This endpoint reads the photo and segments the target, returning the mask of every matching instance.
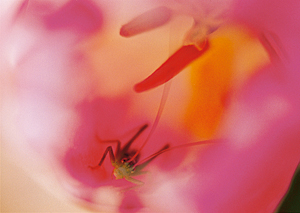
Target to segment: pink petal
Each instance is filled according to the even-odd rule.
[[[57,11],[45,17],[45,23],[49,30],[62,29],[68,29],[72,30],[76,32],[87,33],[92,33],[102,28],[103,22],[103,17],[102,12],[98,6],[92,1],[88,0],[71,0]]]
[[[229,114],[228,126],[225,129],[228,137],[223,146],[213,148],[198,158],[200,164],[195,164],[197,173],[192,182],[185,190],[185,194],[196,202],[199,202],[199,207],[202,211],[223,212],[273,212],[277,206],[288,187],[294,172],[299,162],[300,150],[299,138],[300,114],[299,110],[295,111],[299,106],[294,104],[294,97],[289,94],[284,88],[288,84],[282,84],[272,80],[272,74],[275,70],[267,68],[261,75],[255,77],[243,91],[237,101],[237,105],[232,105]],[[209,174],[210,179],[205,179],[201,178],[203,174]]]

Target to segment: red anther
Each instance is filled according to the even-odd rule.
[[[144,80],[134,86],[134,90],[137,92],[143,92],[161,85],[165,83],[171,79],[187,66],[189,64],[196,59],[202,55],[208,48],[208,43],[206,40],[205,44],[207,44],[202,48],[204,49],[199,50],[196,46],[192,45],[183,46],[178,50],[161,65],[157,70]]]

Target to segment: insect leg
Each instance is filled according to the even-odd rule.
[[[115,153],[117,157],[119,153],[120,152],[120,148],[121,142],[118,140],[104,140],[104,141],[99,138],[97,134],[96,137],[96,139],[102,143],[117,143],[117,147]]]
[[[142,185],[145,183],[141,181],[133,178],[129,176],[124,178],[126,179],[126,180],[137,185]]]
[[[133,178],[129,176],[124,178],[126,179],[126,180],[134,184],[136,184],[136,186],[131,186],[133,187],[126,188],[122,190],[120,191],[124,193],[124,192],[135,189],[145,184],[144,183],[144,182],[141,181]]]
[[[121,150],[121,157],[125,152],[126,154],[131,145],[138,136],[148,127],[148,124],[144,124],[146,125],[143,125],[135,135],[127,142]]]
[[[146,173],[146,172],[141,170],[145,167],[160,154],[163,152],[161,151],[167,150],[169,148],[169,144],[166,145],[161,149],[152,155],[151,156],[151,157],[141,164],[140,164],[135,167],[135,172],[131,175],[134,176],[141,175]]]
[[[101,166],[103,162],[104,161],[107,154],[108,152],[110,156],[110,159],[112,163],[115,162],[115,158],[112,148],[112,146],[108,146],[110,147],[107,147],[98,165],[93,167],[94,166],[88,166],[93,169],[94,169]]]
[[[146,165],[156,157],[160,155],[165,152],[180,148],[195,146],[203,145],[206,144],[210,144],[219,143],[219,140],[217,139],[213,139],[215,140],[207,140],[195,142],[183,144],[169,148],[164,148],[157,152],[142,160],[139,163],[136,167],[137,168],[138,168],[146,163]]]

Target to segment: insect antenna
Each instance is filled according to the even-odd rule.
[[[157,126],[163,111],[168,95],[171,85],[171,80],[164,85],[164,87],[163,92],[159,107],[157,114],[152,127],[146,139],[140,148],[132,157],[129,161],[130,162],[134,160],[144,147],[152,135],[155,130]]]
[[[145,167],[144,164],[146,164],[146,165],[152,160],[156,157],[165,152],[167,152],[176,149],[185,147],[196,146],[200,145],[216,143],[216,140],[205,140],[203,141],[193,142],[180,145],[165,149],[163,149],[155,153],[140,161],[136,167],[141,167],[139,166]]]
[[[158,151],[150,156],[149,157],[146,161],[142,160],[145,162],[140,163],[135,167],[135,171],[134,175],[139,175],[139,174],[144,172],[142,171],[143,169],[144,168],[153,160],[158,156],[159,156],[159,155],[163,150],[167,150],[170,146],[169,144],[166,144],[163,148]]]
[[[164,87],[162,96],[157,114],[152,127],[145,141],[142,145],[141,147],[129,161],[130,162],[134,160],[144,147],[152,135],[155,130],[157,126],[163,111],[165,104],[167,100],[169,91],[171,86],[172,79],[171,78],[168,82],[164,83]],[[177,30],[176,25],[172,25],[170,26],[169,41],[169,52],[170,56],[173,52],[175,52],[177,48],[175,48],[178,43],[178,39],[175,35]]]
[[[135,135],[124,145],[125,146],[120,149],[120,153],[116,154],[119,156],[117,157],[122,157],[126,152],[127,154],[127,152],[131,145],[136,139],[148,126],[148,124],[144,124],[146,125],[143,125]]]

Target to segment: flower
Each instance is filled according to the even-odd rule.
[[[87,206],[105,211],[134,211],[209,212],[274,211],[286,191],[299,160],[299,79],[297,57],[299,53],[297,33],[299,29],[297,2],[290,0],[288,4],[277,1],[209,1],[165,1],[161,3],[148,1],[142,4],[99,1],[70,0],[65,2],[35,1],[22,1],[1,39],[4,48],[1,57],[8,88],[3,109],[7,123],[4,127],[5,143],[8,150],[22,161],[27,172],[48,187],[55,194],[64,194]],[[141,133],[133,142],[127,154],[132,157],[141,147],[140,160],[145,159],[160,150],[181,145],[180,148],[165,152],[149,163],[144,169],[150,173],[136,178],[145,184],[134,190],[128,190],[133,184],[124,179],[116,180],[111,177],[113,167],[107,155],[101,167],[96,167],[108,146],[107,140],[121,140],[121,147],[137,133]],[[162,95],[162,87],[157,87],[172,78],[173,82],[165,107],[162,97],[163,114],[159,111],[160,122],[154,121]],[[169,43],[173,36],[177,50],[164,62],[169,53]],[[193,141],[200,141],[209,139],[209,144],[189,147],[185,147]],[[154,74],[134,87],[138,93],[132,89],[134,84],[149,75],[154,70]],[[115,142],[111,145],[116,158],[116,149]],[[150,124],[148,128],[139,131],[144,124]],[[176,26],[176,32],[172,32],[172,26]]]

